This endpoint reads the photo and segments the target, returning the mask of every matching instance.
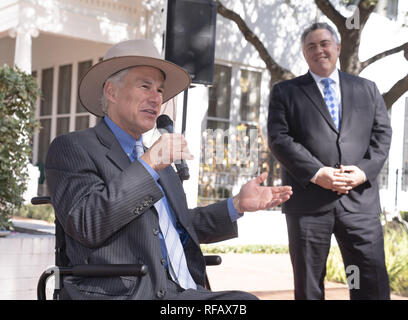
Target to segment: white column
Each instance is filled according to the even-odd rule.
[[[35,8],[27,7],[22,9],[20,17],[20,24],[14,28],[10,30],[9,34],[12,38],[16,38],[15,52],[14,61],[15,66],[17,66],[23,71],[31,75],[32,67],[32,37],[36,37],[40,34],[38,28],[36,28],[34,23],[32,22],[35,16]]]
[[[188,206],[189,208],[193,208],[197,207],[198,193],[200,160],[202,133],[201,131],[202,123],[208,109],[208,87],[198,85],[195,87],[188,90],[187,109],[187,114],[185,136],[190,151],[193,155],[195,159],[186,161],[189,167],[190,179],[183,182],[183,186],[186,194]],[[181,129],[182,115],[182,102],[181,105],[181,110],[177,114],[177,123]]]

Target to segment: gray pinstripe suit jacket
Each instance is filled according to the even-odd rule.
[[[158,292],[166,291],[168,279],[161,261],[162,257],[158,235],[159,224],[158,216],[153,204],[162,197],[162,193],[151,176],[138,161],[131,163],[111,131],[103,120],[93,128],[75,132],[57,137],[52,143],[48,152],[45,169],[46,177],[52,201],[56,214],[66,234],[66,249],[68,257],[73,265],[82,264],[125,264],[142,263],[148,265],[149,274],[141,279],[132,277],[90,278],[68,277],[63,284],[72,299],[101,299],[105,298],[120,299],[156,299]],[[170,166],[159,172],[160,182],[179,221],[189,234],[189,240],[185,246],[185,253],[190,272],[197,284],[204,285],[205,263],[199,244],[225,240],[237,236],[237,224],[230,221],[226,201],[194,209],[188,209],[183,188],[175,171]]]

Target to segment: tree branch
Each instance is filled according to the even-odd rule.
[[[359,12],[360,18],[360,33],[361,33],[369,17],[374,10],[378,2],[378,0],[361,0],[358,5]]]
[[[329,0],[315,0],[315,3],[317,6],[322,12],[324,14],[334,23],[339,31],[345,27],[346,18],[337,11],[334,7]]]
[[[225,18],[233,21],[237,26],[244,36],[247,41],[253,45],[258,52],[261,58],[265,63],[267,68],[271,75],[271,82],[276,82],[280,80],[286,80],[296,77],[293,73],[286,69],[280,66],[271,56],[263,44],[260,40],[252,31],[247,25],[243,19],[238,14],[233,11],[228,9],[218,0],[217,1],[217,13]]]
[[[406,42],[406,43],[400,46],[396,47],[392,49],[387,50],[381,53],[377,54],[372,57],[361,63],[361,70],[362,70],[371,64],[383,58],[393,54],[397,53],[401,51],[408,51],[408,42]]]
[[[389,91],[383,94],[383,97],[388,110],[389,109],[390,109],[395,102],[407,91],[408,91],[408,73],[406,76],[395,83]]]

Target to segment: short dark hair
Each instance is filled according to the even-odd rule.
[[[312,25],[305,29],[301,37],[301,41],[302,45],[303,46],[305,39],[310,32],[320,29],[325,29],[329,31],[331,33],[335,40],[338,45],[340,42],[339,38],[336,32],[329,24],[322,22],[316,22],[318,23],[313,23]]]

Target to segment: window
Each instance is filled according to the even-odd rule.
[[[33,72],[36,76],[41,75],[41,79],[39,80],[42,93],[38,108],[38,113],[41,127],[34,140],[34,150],[33,163],[39,167],[40,171],[39,187],[38,189],[39,195],[47,194],[44,173],[44,167],[47,153],[50,142],[57,136],[75,130],[79,130],[87,128],[91,125],[92,116],[84,109],[75,98],[74,102],[72,97],[76,96],[76,89],[81,78],[92,65],[92,60],[82,61],[82,62],[67,64],[35,71]]]
[[[51,130],[52,105],[53,95],[53,86],[54,68],[49,68],[42,70],[41,86],[42,94],[40,105],[40,113],[39,111],[41,128],[39,133],[38,146],[37,145],[38,151],[37,162],[42,165],[45,163],[46,151],[50,142]]]
[[[377,182],[379,186],[379,189],[388,189],[389,168],[389,162],[388,158],[387,158],[377,178]],[[391,120],[391,109],[388,110],[388,115]]]
[[[69,132],[70,119],[71,99],[71,93],[72,71],[72,64],[61,66],[59,68],[58,88],[57,117],[57,129],[56,136],[61,135]]]
[[[80,81],[87,71],[92,65],[92,60],[87,60],[89,61],[79,62],[78,64],[78,68],[77,83],[79,86]],[[80,98],[77,98],[76,107],[76,112],[79,113],[87,112],[84,107],[80,104],[79,99]]]
[[[375,12],[395,21],[398,17],[398,0],[378,0],[377,7],[376,5]]]
[[[246,122],[257,122],[259,117],[260,99],[260,93],[261,79],[262,75],[260,72],[256,72],[247,70],[241,70],[240,88],[241,88],[240,114],[241,121]]]
[[[89,119],[90,119],[89,114],[85,108],[80,104],[79,99],[77,96],[76,107],[76,108],[75,130],[80,130],[88,128],[90,124]],[[80,81],[87,71],[92,65],[92,60],[88,60],[88,61],[79,62],[78,65],[77,85],[79,85]]]
[[[212,129],[217,129],[219,128],[225,130],[229,128],[230,117],[231,85],[231,67],[216,64],[214,67],[214,85],[209,90],[209,104],[207,120],[207,128]]]
[[[53,88],[53,68],[49,68],[42,71],[42,78],[41,87],[43,94],[43,96],[41,100],[40,113],[41,116],[47,116],[51,115],[52,110]]]
[[[384,165],[379,174],[377,180],[379,187],[379,189],[388,189],[388,184],[389,168],[389,164],[388,157],[387,159],[384,164]]]
[[[258,174],[260,168],[259,157],[259,128],[260,90],[262,73],[245,69],[237,70],[241,75],[238,88],[232,90],[232,67],[216,64],[214,68],[214,85],[209,90],[209,104],[205,128],[203,133],[201,158],[199,178],[199,205],[206,205],[232,196],[234,186],[241,185],[254,176]],[[232,99],[240,102],[233,109]]]

